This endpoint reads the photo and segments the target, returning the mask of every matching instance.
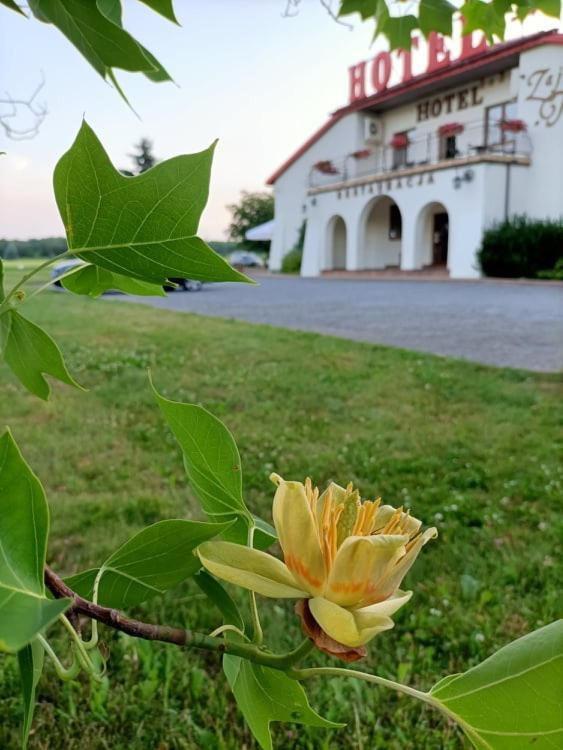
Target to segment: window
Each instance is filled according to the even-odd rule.
[[[507,102],[489,107],[485,111],[485,146],[492,147],[497,147],[499,151],[505,150],[503,146],[514,145],[514,135],[503,131],[500,126],[500,122],[507,119],[515,119],[517,112],[516,102]]]
[[[455,158],[458,154],[456,143],[456,135],[451,135],[449,136],[442,136],[440,139],[440,159],[450,159]]]
[[[389,208],[389,229],[388,236],[390,240],[400,240],[402,236],[402,217],[399,208],[396,204],[392,204]]]

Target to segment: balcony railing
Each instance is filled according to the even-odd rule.
[[[399,172],[417,167],[429,167],[439,164],[443,166],[449,163],[454,166],[468,157],[485,157],[491,155],[500,155],[529,158],[532,151],[531,139],[526,131],[516,132],[504,132],[498,123],[490,126],[488,134],[483,122],[464,124],[463,131],[457,134],[454,141],[435,132],[409,136],[407,145],[403,148],[392,146],[388,143],[381,145],[368,144],[359,151],[334,159],[319,162],[311,169],[309,177],[309,188],[315,188],[345,182],[359,178]]]

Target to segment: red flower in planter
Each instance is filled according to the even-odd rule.
[[[372,153],[371,149],[362,149],[353,152],[349,155],[355,159],[363,159],[368,158],[371,154]]]
[[[400,149],[405,148],[409,145],[409,141],[408,137],[406,133],[396,133],[392,138],[390,142],[391,147],[395,149]]]
[[[314,169],[315,169],[323,174],[333,175],[334,174],[338,174],[339,170],[335,167],[332,161],[328,160],[321,160],[314,164]]]
[[[500,129],[504,132],[515,132],[513,133],[523,132],[527,130],[527,125],[523,120],[519,119],[506,119],[500,121]]]
[[[443,137],[447,137],[454,136],[461,134],[464,130],[464,125],[461,123],[454,122],[450,123],[447,123],[439,127],[438,132],[439,136]]]

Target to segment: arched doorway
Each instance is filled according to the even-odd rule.
[[[402,217],[399,207],[393,199],[387,196],[381,196],[376,198],[366,206],[363,215],[363,221],[362,242],[360,258],[361,268],[366,269],[381,269],[392,266],[399,266],[401,258],[402,230]]]
[[[448,211],[442,203],[432,202],[424,207],[420,212],[417,223],[417,232],[416,237],[418,266],[440,266],[447,267],[448,263],[449,239],[450,231]]]
[[[327,231],[326,255],[325,270],[344,270],[346,267],[347,243],[347,232],[346,225],[342,217],[337,215],[332,217],[328,224]]]

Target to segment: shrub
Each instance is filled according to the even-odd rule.
[[[301,268],[302,254],[302,249],[297,247],[288,252],[284,257],[282,261],[282,272],[287,273],[299,273]]]
[[[282,261],[282,272],[287,273],[300,273],[305,238],[306,226],[306,221],[304,220],[300,227],[296,244],[293,249],[286,253]]]
[[[505,277],[522,277],[535,278],[540,276],[540,272],[551,272],[563,257],[563,220],[532,220],[525,216],[516,216],[485,231],[481,246],[478,252],[478,259],[483,273],[488,276]]]

